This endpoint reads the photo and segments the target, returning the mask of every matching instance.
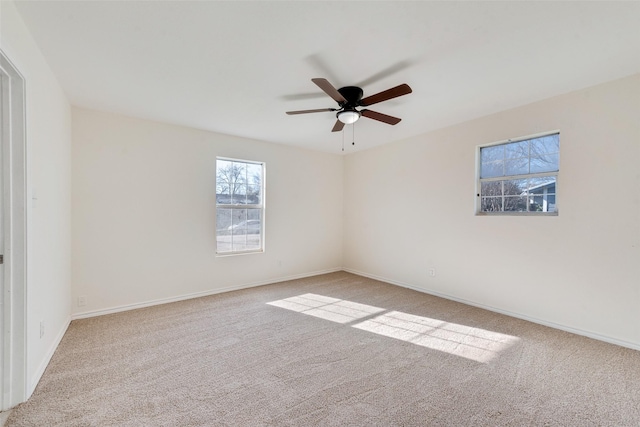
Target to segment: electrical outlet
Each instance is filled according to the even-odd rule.
[[[431,277],[435,277],[436,275],[436,269],[434,268],[430,268],[428,271],[429,276]]]
[[[77,301],[77,305],[80,307],[81,306],[85,306],[87,302],[87,297],[85,296],[79,296]]]
[[[42,338],[44,336],[45,332],[45,323],[42,319],[40,322],[40,338]]]

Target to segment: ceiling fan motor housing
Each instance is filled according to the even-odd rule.
[[[347,101],[347,103],[342,104],[341,107],[347,109],[354,109],[359,105],[359,101],[363,98],[363,91],[360,87],[350,86],[339,88],[338,91]]]

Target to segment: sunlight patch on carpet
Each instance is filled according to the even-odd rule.
[[[505,350],[517,342],[520,338],[483,329],[410,314],[320,295],[310,293],[267,303],[273,306],[312,316],[350,326],[365,331],[396,339],[483,363],[488,363]]]
[[[384,312],[385,309],[334,298],[310,293],[268,303],[267,304],[339,323],[344,324],[379,313]]]

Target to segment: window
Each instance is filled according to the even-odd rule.
[[[258,252],[263,251],[264,197],[264,163],[217,158],[216,165],[216,250],[218,254],[228,254]]]
[[[556,190],[559,167],[559,132],[513,140],[478,148],[479,172],[477,186],[477,205],[476,209],[479,214],[547,214],[557,215],[557,195]]]

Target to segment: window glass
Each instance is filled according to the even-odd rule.
[[[529,141],[522,141],[520,142],[516,142],[504,145],[505,153],[505,158],[510,159],[527,159],[529,156]]]
[[[260,163],[226,159],[217,159],[216,166],[216,238],[218,254],[227,254],[263,251],[263,222],[264,164]]]
[[[480,167],[478,179],[479,197],[477,211],[482,212],[492,213],[503,212],[547,212],[557,212],[556,197],[557,176],[559,169],[559,133],[537,137],[483,147],[480,147],[479,158]]]
[[[559,156],[557,152],[552,154],[541,154],[534,158],[531,158],[531,164],[530,171],[531,173],[548,172],[553,172],[558,171],[559,161]]]

